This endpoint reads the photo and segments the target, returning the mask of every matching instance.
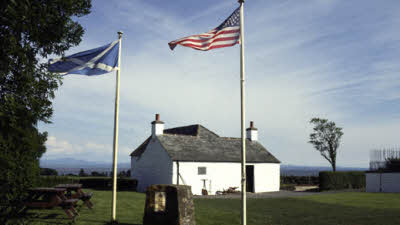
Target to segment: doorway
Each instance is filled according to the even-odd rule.
[[[246,188],[247,192],[254,192],[254,165],[246,165]]]

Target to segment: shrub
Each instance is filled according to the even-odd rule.
[[[36,187],[53,187],[59,184],[63,184],[78,183],[82,184],[83,189],[84,188],[98,189],[105,190],[112,190],[112,177],[87,177],[55,176],[41,176],[38,183],[37,183]],[[117,178],[117,186],[118,190],[129,191],[136,191],[137,185],[137,180],[128,178]]]
[[[45,176],[57,176],[58,174],[58,173],[55,169],[47,168],[40,168],[40,175]]]
[[[341,172],[323,171],[319,173],[319,188],[321,191],[328,190],[353,189],[356,189],[365,188],[365,172],[357,171]]]
[[[281,183],[284,184],[289,184],[306,185],[318,185],[319,181],[319,180],[318,176],[281,176]]]
[[[107,177],[106,172],[102,172],[102,173],[96,171],[92,171],[91,174],[91,176],[102,177],[106,177],[106,175]]]
[[[393,172],[400,172],[400,158],[393,158],[395,157],[386,159],[385,166],[386,171]]]
[[[111,190],[112,188],[112,178],[110,177],[80,177],[79,182],[80,183],[82,184],[83,188],[90,188],[94,189]],[[137,180],[128,178],[117,178],[117,186],[118,190],[123,190],[136,191],[137,184]]]
[[[104,189],[110,189],[112,186],[112,178],[108,177],[80,177],[79,179],[79,183],[81,183],[83,188]]]
[[[138,183],[136,179],[124,178],[118,178],[117,182],[117,186],[118,190],[131,191],[136,191],[137,186],[137,182]]]
[[[59,184],[78,183],[79,181],[79,179],[75,177],[61,176],[41,176],[36,186],[39,187],[53,187]]]

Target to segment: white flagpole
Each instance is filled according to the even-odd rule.
[[[118,129],[119,107],[119,86],[120,82],[121,58],[121,41],[123,32],[119,30],[118,34],[119,42],[118,63],[118,68],[116,72],[116,93],[115,104],[114,125],[114,129],[113,150],[113,181],[112,202],[112,222],[116,221],[116,214],[117,192],[117,165],[118,143]]]
[[[242,225],[247,225],[246,217],[247,219],[246,210],[246,152],[245,121],[245,85],[244,87],[245,81],[245,72],[244,49],[244,19],[243,6],[244,0],[237,0],[240,4],[240,43],[241,49],[240,47],[241,57],[240,55],[241,75],[240,83],[241,91],[241,178],[242,176],[241,183],[241,194],[242,206],[241,219]]]

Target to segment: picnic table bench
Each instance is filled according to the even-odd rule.
[[[79,199],[74,199],[72,198],[68,199],[64,194],[66,190],[65,188],[52,188],[42,187],[40,188],[32,188],[27,190],[29,194],[28,199],[24,203],[27,208],[51,208],[59,206],[63,209],[70,219],[76,218],[75,216],[79,215],[74,207]]]
[[[93,194],[93,193],[90,192],[88,193],[83,192],[82,188],[82,184],[60,184],[54,187],[57,188],[61,188],[66,189],[67,193],[66,196],[67,198],[78,199],[82,200],[86,206],[90,209],[91,209],[93,208],[93,204],[90,200]]]

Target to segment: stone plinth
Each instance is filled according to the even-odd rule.
[[[146,200],[144,216],[143,221],[143,225],[195,225],[194,207],[191,190],[191,187],[186,185],[153,185],[147,188],[146,195]]]

